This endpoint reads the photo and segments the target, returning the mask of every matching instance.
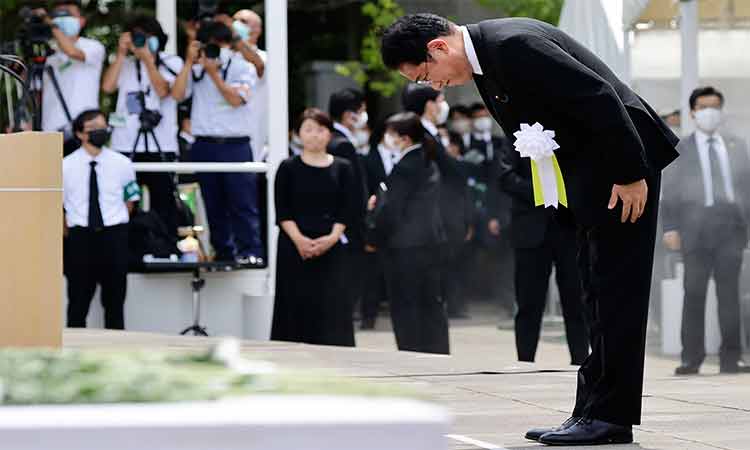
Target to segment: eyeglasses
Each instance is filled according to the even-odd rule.
[[[431,58],[431,57],[428,53],[427,58],[425,62],[425,74],[421,77],[423,78],[415,80],[416,84],[421,85],[431,85],[432,83],[429,76],[429,68],[428,64]]]

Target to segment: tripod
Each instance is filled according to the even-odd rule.
[[[196,267],[193,271],[193,278],[191,283],[193,298],[193,324],[182,331],[180,334],[185,335],[192,332],[193,336],[207,336],[206,327],[200,325],[200,308],[201,304],[200,291],[205,285],[205,279],[201,278],[200,272],[200,268]]]

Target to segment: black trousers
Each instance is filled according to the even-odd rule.
[[[148,187],[150,200],[150,208],[157,214],[167,227],[171,235],[177,236],[178,220],[178,213],[175,194],[176,188],[174,180],[174,174],[161,172],[137,172],[136,178],[139,185]],[[136,154],[132,157],[134,162],[174,162],[177,156],[172,152],[167,152],[163,153],[163,157],[157,153],[151,152],[141,152]],[[130,153],[125,153],[125,156],[130,157]]]
[[[126,294],[128,259],[128,229],[126,224],[103,228],[99,231],[81,227],[70,228],[65,244],[65,272],[67,279],[68,306],[67,311],[67,326],[73,328],[85,328],[90,305],[98,283],[101,288],[101,299],[104,310],[105,327],[109,329],[124,329],[124,305]]]
[[[720,361],[722,365],[735,364],[741,357],[741,346],[739,288],[739,280],[744,248],[744,233],[731,229],[725,224],[718,223],[714,224],[707,223],[704,232],[706,238],[700,240],[707,248],[687,249],[683,250],[684,274],[684,301],[681,330],[682,350],[682,362],[689,365],[700,365],[705,358],[705,316],[707,287],[709,279],[712,275],[715,280],[719,321],[722,339],[720,351]]]
[[[440,296],[439,247],[416,247],[405,249],[387,249],[385,256],[385,270],[392,321],[397,344],[399,350],[443,354],[449,354],[449,341],[448,324],[444,304]]]
[[[542,246],[532,248],[515,248],[515,283],[517,310],[515,321],[515,331],[517,352],[519,361],[533,362],[536,354],[547,297],[550,276],[553,263],[556,270],[556,279],[560,296],[568,345],[571,357],[571,364],[581,365],[589,353],[589,341],[584,316],[580,277],[576,259],[577,250],[575,229],[559,224],[551,218]]]
[[[387,300],[387,297],[382,253],[376,252],[375,253],[365,253],[365,261],[366,265],[363,269],[365,272],[365,289],[362,298],[360,308],[361,315],[363,320],[376,320],[381,301]]]
[[[468,313],[467,296],[465,290],[465,279],[466,275],[465,270],[469,257],[468,244],[464,242],[449,242],[444,245],[440,279],[441,285],[441,295],[446,305],[449,316],[464,314]]]
[[[579,264],[587,322],[589,323],[592,352],[579,369],[576,401],[573,416],[591,418],[622,425],[640,424],[647,322],[660,188],[660,174],[647,178],[649,195],[644,213],[636,223],[620,223],[621,203],[611,213],[608,221],[592,226],[578,226]]]

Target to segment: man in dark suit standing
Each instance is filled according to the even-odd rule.
[[[625,85],[596,56],[557,28],[535,20],[518,18],[491,20],[462,27],[432,13],[403,16],[384,31],[381,44],[384,63],[409,79],[441,88],[474,81],[485,104],[509,137],[523,124],[540,123],[546,130],[554,130],[559,148],[554,152],[559,163],[578,235],[579,263],[593,351],[579,370],[576,404],[570,418],[557,428],[530,430],[526,437],[551,445],[582,445],[632,442],[632,424],[640,424],[647,315],[655,238],[661,170],[677,157],[677,139],[650,106]]]
[[[745,143],[718,130],[721,123],[724,96],[711,86],[695,89],[690,98],[691,116],[696,122],[697,130],[679,143],[678,148],[683,156],[674,166],[665,171],[662,205],[665,235],[664,242],[668,249],[681,252],[684,264],[684,300],[682,320],[682,365],[675,370],[676,375],[697,374],[705,356],[705,311],[708,280],[713,275],[715,280],[722,342],[720,353],[720,372],[725,373],[750,372],[750,368],[741,361],[739,279],[743,253],[748,241],[747,227],[750,210],[750,161]]]
[[[348,293],[353,306],[363,298],[366,277],[365,272],[366,259],[364,237],[364,218],[366,211],[367,193],[367,183],[363,160],[356,150],[356,139],[354,134],[356,130],[363,129],[367,124],[368,118],[364,95],[360,90],[348,88],[336,92],[329,98],[329,112],[334,122],[334,129],[331,140],[328,146],[328,151],[331,155],[343,158],[349,161],[353,168],[355,189],[358,191],[352,197],[355,203],[351,207],[354,212],[351,224],[347,224],[344,243],[347,250],[348,260],[347,268],[349,272],[346,277]]]
[[[515,287],[517,310],[515,318],[515,327],[517,354],[520,361],[534,362],[535,358],[547,296],[551,271],[554,264],[561,303],[568,345],[573,365],[582,365],[589,353],[589,342],[584,317],[580,278],[577,265],[575,227],[571,226],[572,218],[569,210],[563,209],[556,213],[552,210],[535,207],[530,166],[515,150],[503,153],[500,174],[500,187],[512,198],[510,236],[515,258]]]

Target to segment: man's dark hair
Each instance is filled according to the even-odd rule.
[[[385,131],[392,131],[401,136],[408,136],[414,144],[422,144],[425,154],[426,160],[435,160],[437,153],[437,143],[422,125],[419,115],[410,111],[406,111],[390,116],[385,123]]]
[[[362,106],[365,100],[363,92],[357,89],[351,88],[346,88],[332,94],[329,99],[329,112],[334,121],[340,121],[346,111],[357,112]]]
[[[329,115],[317,108],[306,108],[303,112],[299,117],[295,124],[294,129],[295,133],[299,134],[301,126],[307,119],[312,120],[324,127],[329,129],[329,131],[333,131],[333,123]]]
[[[456,114],[460,114],[464,116],[469,117],[471,116],[471,109],[467,106],[460,104],[459,105],[455,105],[451,106],[449,113],[449,117],[451,117],[451,118]]]
[[[219,22],[204,22],[198,31],[197,35],[197,39],[204,44],[213,41],[220,43],[227,43],[231,44],[233,40],[233,35],[232,30],[223,23]]]
[[[696,105],[698,97],[709,96],[717,96],[720,100],[720,105],[723,106],[724,104],[724,98],[723,94],[712,86],[707,86],[703,87],[700,87],[694,90],[690,95],[689,102],[691,110],[694,110]]]
[[[413,112],[420,116],[424,114],[427,102],[436,100],[440,94],[440,92],[433,89],[431,87],[414,83],[411,83],[406,85],[402,93],[402,106],[405,111]]]
[[[158,20],[150,14],[146,13],[138,13],[130,18],[126,24],[125,30],[132,33],[135,30],[141,30],[148,34],[158,37],[159,41],[159,50],[163,51],[167,42],[168,38]]]
[[[100,116],[104,117],[106,121],[106,115],[101,110],[97,109],[90,109],[82,112],[77,116],[73,123],[73,128],[74,132],[83,132],[85,123]]]
[[[486,105],[482,102],[476,102],[472,104],[471,104],[469,108],[470,112],[470,115],[473,115],[477,112],[482,111],[488,110],[487,109]]]
[[[383,31],[381,38],[381,53],[384,64],[391,69],[398,69],[402,64],[407,63],[418,65],[428,60],[427,44],[438,37],[451,35],[453,31],[454,24],[441,16],[425,13],[421,13],[401,17]]]

